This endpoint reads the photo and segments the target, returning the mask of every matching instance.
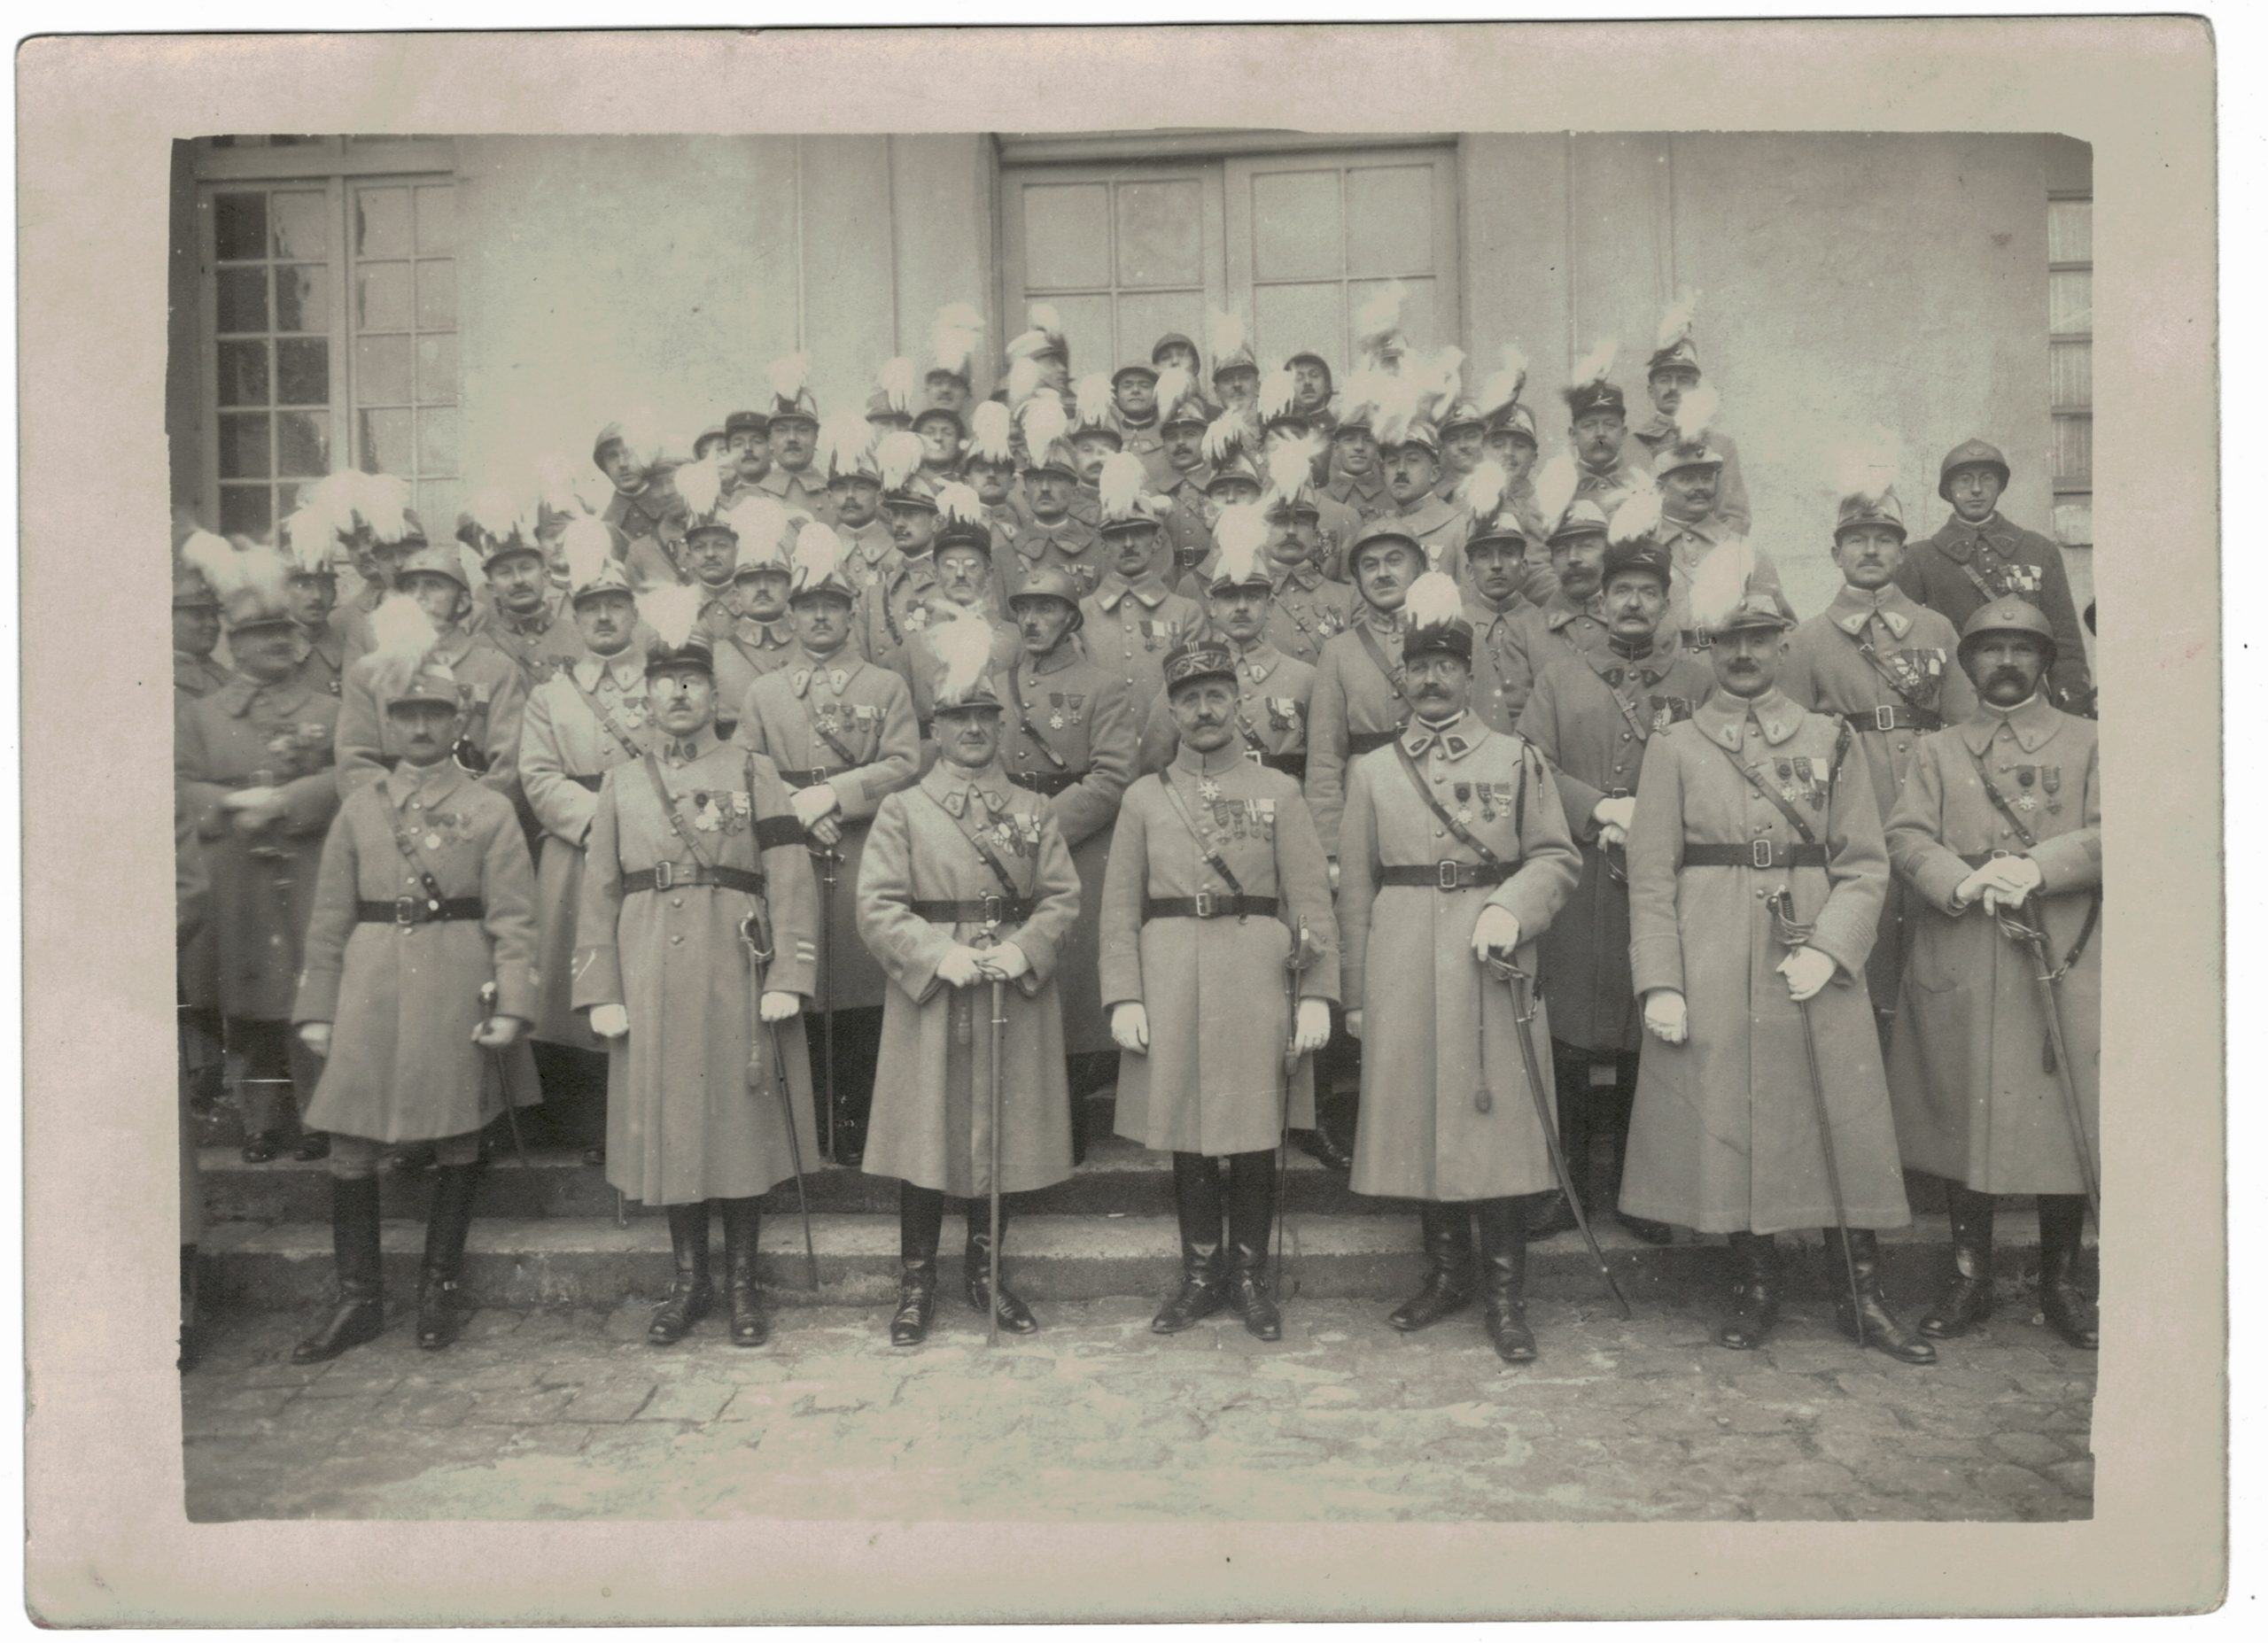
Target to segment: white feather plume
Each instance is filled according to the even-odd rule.
[[[1215,576],[1240,583],[1251,579],[1265,545],[1270,530],[1263,505],[1255,502],[1233,504],[1222,510],[1214,526],[1214,536],[1219,553]]]
[[[1532,484],[1540,514],[1548,531],[1557,528],[1573,500],[1581,480],[1572,456],[1561,452],[1549,459],[1537,469]]]
[[[722,486],[722,473],[713,462],[704,461],[687,464],[677,470],[674,478],[675,490],[687,508],[689,517],[695,522],[703,521],[715,513]]]
[[[597,515],[584,514],[571,519],[563,531],[560,545],[571,589],[586,585],[601,573],[612,554],[612,531],[604,520]]]
[[[1257,395],[1256,407],[1263,422],[1288,415],[1293,409],[1296,388],[1296,379],[1293,372],[1286,368],[1279,368],[1267,373],[1262,378]]]
[[[959,481],[951,481],[941,486],[936,499],[940,515],[944,520],[967,523],[978,523],[983,519],[983,506],[980,495],[971,484]]]
[[[1426,420],[1437,422],[1443,419],[1460,394],[1464,352],[1452,345],[1444,347],[1405,371],[1417,389],[1418,415]]]
[[[1190,392],[1194,384],[1194,379],[1185,366],[1177,363],[1164,368],[1160,375],[1155,388],[1156,405],[1161,417],[1170,415],[1176,407]]]
[[[1006,378],[1006,392],[1010,407],[1021,407],[1040,391],[1044,373],[1036,359],[1025,355],[1011,361]]]
[[[1745,539],[1736,538],[1722,541],[1703,556],[1694,572],[1690,593],[1690,606],[1697,627],[1713,630],[1735,609],[1745,595],[1755,570],[1755,555]]]
[[[535,464],[538,490],[541,504],[560,514],[572,515],[585,510],[586,505],[576,486],[580,476],[577,468],[558,453],[553,452],[539,456]]]
[[[1698,291],[1687,291],[1666,311],[1658,331],[1657,350],[1666,350],[1689,337],[1692,328],[1699,296]]]
[[[774,396],[780,400],[792,402],[801,395],[807,381],[811,360],[807,353],[795,353],[770,361],[765,370],[767,384]]]
[[[1340,385],[1338,399],[1338,417],[1343,422],[1375,410],[1386,384],[1392,380],[1388,374],[1375,368],[1366,366],[1351,372]]]
[[[1720,395],[1713,386],[1705,382],[1682,395],[1674,417],[1680,444],[1687,445],[1697,444],[1706,432],[1720,407]]]
[[[932,368],[964,373],[983,337],[983,319],[973,304],[951,303],[939,309],[933,321],[930,336]]]
[[[311,500],[283,520],[280,536],[295,573],[306,575],[321,574],[331,569],[338,527],[333,516],[315,500]]]
[[[793,586],[798,591],[822,584],[835,574],[843,554],[842,541],[832,528],[819,521],[807,521],[798,530],[794,545]]]
[[[1063,326],[1058,309],[1052,304],[1033,304],[1029,309],[1028,321],[1031,329],[1047,334],[1052,339],[1063,336]]]
[[[411,488],[407,482],[394,476],[348,470],[346,489],[352,513],[378,542],[398,542],[408,537]]]
[[[990,667],[994,634],[990,621],[977,608],[940,601],[928,632],[928,641],[943,668],[934,697],[935,706],[948,707],[961,704],[984,678]]]
[[[857,473],[871,446],[874,430],[858,412],[843,411],[832,414],[823,421],[818,434],[818,450],[830,477]]]
[[[1493,458],[1483,458],[1457,486],[1456,499],[1478,524],[1493,520],[1501,506],[1508,483],[1508,475],[1501,463]]]
[[[1372,400],[1374,410],[1371,427],[1380,447],[1391,446],[1405,440],[1413,423],[1420,420],[1422,399],[1420,385],[1412,376],[1383,374],[1376,378]]]
[[[1246,351],[1248,330],[1241,315],[1232,312],[1216,309],[1208,312],[1208,339],[1216,370],[1231,362]]]
[[[735,571],[757,564],[781,565],[789,527],[789,515],[785,506],[769,493],[758,492],[736,498],[729,511],[729,522],[736,536]]]
[[[1578,362],[1570,376],[1570,385],[1577,388],[1604,380],[1611,375],[1618,348],[1617,340],[1609,338],[1596,344],[1590,353]]]
[[[1146,470],[1140,456],[1122,450],[1106,455],[1098,477],[1099,499],[1102,517],[1107,520],[1122,520],[1134,515],[1143,487]]]
[[[216,598],[225,600],[237,585],[239,551],[226,539],[215,533],[200,530],[192,532],[183,544],[180,556],[197,570],[211,587]]]
[[[468,544],[461,542],[454,544],[462,574],[468,587],[477,587],[482,585],[485,574],[483,555]]]
[[[237,554],[235,593],[241,595],[248,591],[257,595],[264,610],[276,613],[283,610],[286,583],[291,570],[284,556],[269,546],[255,544]]]
[[[1312,484],[1314,461],[1320,454],[1325,443],[1319,435],[1295,435],[1286,432],[1272,439],[1265,453],[1265,469],[1270,491],[1284,500],[1290,500]]]
[[[998,401],[986,400],[975,407],[971,417],[970,456],[990,462],[1004,463],[1013,461],[1012,419],[1008,406]]]
[[[1464,614],[1458,585],[1453,577],[1441,571],[1429,570],[1418,577],[1411,584],[1402,609],[1408,624],[1412,627],[1434,627],[1464,619]]]
[[[1355,315],[1354,329],[1358,349],[1370,355],[1382,357],[1388,341],[1400,330],[1402,309],[1408,295],[1407,286],[1398,279],[1390,282],[1363,302]]]
[[[1060,398],[1051,392],[1036,393],[1023,403],[1021,416],[1023,436],[1030,459],[1036,461],[1043,460],[1052,447],[1064,439],[1068,431],[1068,419]]]
[[[1107,426],[1113,407],[1112,384],[1107,374],[1098,372],[1081,376],[1075,387],[1076,425],[1082,430]]]
[[[885,361],[878,374],[878,385],[889,409],[902,415],[910,415],[918,378],[915,366],[910,358],[899,356]]]
[[[1616,543],[1627,543],[1651,538],[1660,524],[1662,515],[1662,495],[1658,490],[1647,489],[1636,492],[1614,512],[1609,525],[1610,540]]]
[[[638,406],[625,415],[619,424],[624,445],[638,471],[648,472],[663,464],[672,442],[669,429],[662,415],[650,406]]]
[[[1501,368],[1486,378],[1480,397],[1483,412],[1496,412],[1517,402],[1525,386],[1528,370],[1528,361],[1524,351],[1516,344],[1506,344],[1503,348]]]
[[[1247,425],[1242,417],[1232,411],[1224,411],[1208,422],[1200,441],[1200,453],[1205,462],[1217,467],[1231,460],[1243,444]]]
[[[420,602],[409,594],[398,593],[386,595],[371,613],[370,623],[373,641],[372,653],[402,671],[412,670],[439,639],[433,624]]]
[[[898,430],[884,434],[874,448],[874,457],[883,488],[894,491],[902,489],[920,467],[926,449],[920,436],[909,430]]]
[[[637,596],[637,607],[641,618],[664,647],[674,650],[686,645],[697,620],[703,599],[702,590],[690,585],[664,584],[649,588]]]

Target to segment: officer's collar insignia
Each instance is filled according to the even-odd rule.
[[[1989,746],[2002,725],[2006,725],[2023,752],[2035,753],[2053,739],[2063,725],[2063,716],[2047,702],[2044,682],[2025,702],[2006,710],[1981,701],[1974,717],[1959,727],[1973,752],[1983,753]]]
[[[1713,693],[1694,709],[1694,717],[1711,739],[1738,751],[1745,722],[1753,719],[1767,745],[1779,746],[1795,734],[1801,723],[1804,712],[1775,686],[1752,701],[1745,701],[1727,693]]]
[[[1913,626],[1912,617],[1900,607],[1907,601],[1893,583],[1870,593],[1845,585],[1837,592],[1830,613],[1837,624],[1853,636],[1862,635],[1868,618],[1879,616],[1895,639],[1903,639]]]
[[[1448,756],[1453,759],[1461,757],[1471,749],[1473,740],[1464,728],[1468,714],[1462,712],[1442,725],[1430,725],[1414,718],[1404,736],[1404,745],[1412,756],[1422,756],[1438,744]]]

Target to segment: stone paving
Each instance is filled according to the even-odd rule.
[[[1281,1343],[1257,1343],[1225,1314],[1178,1337],[1148,1332],[1152,1302],[1127,1298],[1046,1306],[1038,1335],[987,1349],[979,1316],[949,1294],[924,1348],[891,1350],[881,1311],[824,1306],[780,1310],[765,1349],[734,1349],[713,1318],[672,1350],[643,1344],[648,1307],[479,1311],[447,1353],[419,1352],[400,1308],[381,1339],[322,1366],[292,1367],[288,1351],[309,1320],[270,1312],[221,1321],[200,1366],[183,1379],[188,1514],[195,1521],[268,1518],[526,1519],[795,1516],[816,1519],[1174,1521],[2066,1520],[2091,1515],[2093,1362],[2009,1305],[1977,1337],[1942,1345],[1936,1368],[1902,1367],[1836,1337],[1821,1305],[1800,1306],[1761,1352],[1735,1354],[1712,1344],[1709,1313],[1647,1306],[1628,1324],[1592,1303],[1533,1302],[1541,1361],[1503,1367],[1480,1337],[1478,1308],[1414,1337],[1390,1331],[1376,1301],[1294,1300]]]

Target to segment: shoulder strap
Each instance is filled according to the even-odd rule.
[[[642,757],[647,750],[606,709],[593,692],[586,691],[575,678],[571,666],[562,666],[559,672],[591,710],[602,725],[633,758]]]
[[[2039,841],[2025,825],[2012,803],[1989,776],[1981,753],[1969,749],[1979,779],[1989,800],[1999,811],[2027,849],[2036,849]]]
[[[1351,624],[1360,643],[1373,663],[1386,678],[1397,698],[1407,707],[1408,699],[1404,691],[1400,670],[1390,664],[1368,623],[1358,619]]]
[[[1160,770],[1157,779],[1183,824],[1196,842],[1206,863],[1225,883],[1232,895],[1243,895],[1243,887],[1226,862],[1198,827],[1182,796],[1171,780],[1168,770]]]
[[[1704,735],[1703,740],[1722,755],[1752,787],[1776,808],[1796,831],[1803,842],[1812,844],[1819,843],[1816,833],[1790,802],[1767,781],[1758,771],[1721,743]],[[1830,767],[1830,776],[1840,763],[1842,745],[1839,736],[1834,765]]]
[[[1485,864],[1491,866],[1502,865],[1501,858],[1437,802],[1404,742],[1397,736],[1392,745],[1416,792],[1438,820],[1461,842],[1480,855]],[[1524,810],[1526,764],[1523,750],[1521,792],[1518,799],[1520,813],[1516,818],[1516,825],[1524,826]]]
[[[1010,898],[1021,897],[1025,893],[1008,867],[971,826],[966,817],[957,817],[924,786],[916,788],[951,820],[961,835],[971,846]]]
[[[1034,725],[1018,678],[1018,665],[1013,662],[1006,671],[1011,694],[1015,706],[1020,732],[1034,744],[1057,771],[1068,769],[1067,761],[1049,743]]]
[[[1863,627],[1859,634],[1851,634],[1837,626],[1837,631],[1843,632],[1873,669],[1907,707],[1918,712],[1930,711],[1884,661],[1876,649],[1865,637]]]
[[[416,875],[430,901],[438,903],[445,899],[440,886],[400,827],[389,825],[388,831],[403,859]]]
[[[843,741],[822,725],[812,706],[810,697],[807,693],[803,699],[807,722],[812,731],[848,769],[856,770],[865,762],[853,754]]]
[[[712,865],[700,848],[690,829],[679,813],[653,754],[649,751],[642,754],[641,761],[664,816],[696,864]]]

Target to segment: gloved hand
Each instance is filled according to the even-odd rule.
[[[811,826],[809,830],[812,841],[831,849],[840,844],[842,837],[841,824],[836,818],[829,815]]]
[[[796,819],[807,831],[814,829],[819,822],[833,814],[840,806],[839,799],[829,784],[819,782],[794,792],[791,795],[791,807]]]
[[[948,985],[959,988],[969,988],[983,977],[983,955],[976,949],[957,944],[951,948],[937,965],[937,978]]]
[[[520,1018],[500,1014],[489,1016],[472,1034],[472,1042],[481,1048],[499,1050],[508,1049],[517,1042],[527,1027],[527,1023]]]
[[[984,967],[988,979],[995,978],[1005,980],[1014,980],[1029,972],[1031,968],[1030,961],[1023,950],[1014,942],[1005,942],[983,950]]]
[[[1319,1051],[1328,1043],[1330,1034],[1329,1004],[1322,998],[1303,998],[1299,1003],[1295,1019],[1293,1042],[1296,1052],[1305,1054]]]
[[[1330,891],[1335,895],[1338,892],[1340,885],[1340,867],[1337,858],[1331,858],[1327,864]]]
[[[236,831],[244,834],[257,833],[282,818],[284,807],[282,793],[275,787],[260,787],[240,790],[225,795],[221,803],[232,813],[231,819]]]
[[[2017,908],[2043,882],[2044,875],[2036,863],[2027,856],[2010,856],[1995,859],[1987,865],[2000,871],[1983,887],[1983,900],[1987,912],[1998,912],[2002,907]]]
[[[1509,957],[1518,946],[1520,939],[1520,926],[1516,917],[1500,905],[1485,905],[1476,921],[1472,943],[1476,957],[1485,959],[1492,953]]]
[[[1602,798],[1594,807],[1591,817],[1597,826],[1601,844],[1621,844],[1627,841],[1627,833],[1635,815],[1635,796]]]
[[[1140,1002],[1125,1002],[1114,1006],[1111,1015],[1110,1029],[1114,1041],[1123,1050],[1136,1053],[1146,1053],[1149,1044],[1149,1028],[1146,1008]]]
[[[791,991],[766,990],[760,996],[758,1006],[759,1022],[765,1024],[776,1024],[790,1020],[800,1012],[802,1003],[800,996]]]
[[[1689,1028],[1687,1002],[1682,992],[1666,988],[1657,988],[1646,995],[1643,1019],[1647,1031],[1667,1044],[1679,1045],[1687,1041]]]
[[[588,1017],[590,1028],[594,1035],[602,1038],[613,1039],[626,1036],[630,1024],[625,1006],[616,1003],[592,1006]]]
[[[1361,1008],[1346,1011],[1345,1019],[1346,1030],[1352,1040],[1360,1041],[1363,1035],[1363,1012]]]
[[[332,1023],[322,1021],[310,1021],[301,1025],[298,1030],[300,1042],[313,1054],[320,1058],[327,1058],[331,1042]]]
[[[1837,968],[1835,959],[1814,948],[1805,946],[1793,949],[1775,969],[1787,980],[1791,998],[1798,1004],[1806,1002],[1818,994],[1833,979]]]

